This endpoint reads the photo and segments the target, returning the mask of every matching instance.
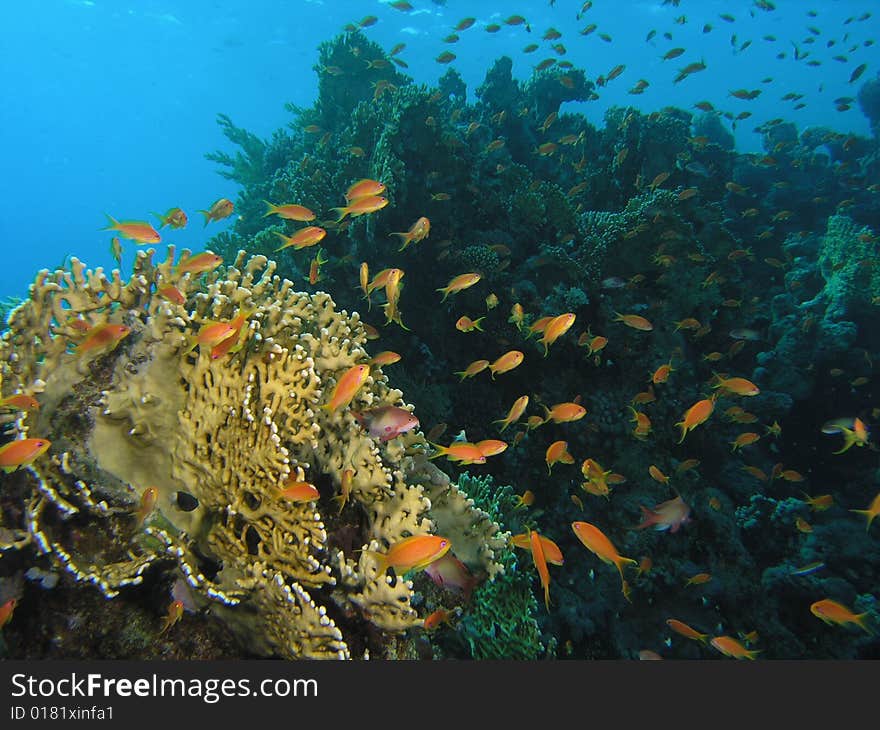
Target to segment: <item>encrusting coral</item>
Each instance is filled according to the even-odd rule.
[[[385,641],[422,621],[412,604],[413,581],[380,572],[373,554],[410,535],[444,534],[464,564],[493,578],[502,567],[494,561],[495,551],[505,546],[507,535],[426,459],[424,435],[414,431],[382,444],[359,426],[351,412],[391,404],[411,410],[377,367],[371,371],[347,408],[322,407],[345,372],[367,362],[366,335],[358,314],[338,311],[328,293],[298,293],[291,282],[274,274],[275,263],[260,255],[247,258],[243,250],[228,267],[187,274],[170,247],[166,260],[155,263],[152,250],[138,253],[131,279],[89,270],[74,257],[68,270],[40,271],[29,296],[13,313],[0,345],[3,395],[25,393],[37,397],[40,409],[20,414],[13,424],[18,435],[50,439],[51,450],[28,467],[33,483],[25,520],[14,532],[18,548],[31,541],[51,562],[112,598],[125,586],[141,582],[153,565],[172,566],[191,592],[194,604],[218,615],[258,653],[293,658],[349,658],[356,652],[381,656]],[[109,323],[129,327],[122,339],[101,348],[77,346],[93,328]],[[211,324],[236,322],[240,324],[223,351],[197,339]],[[320,489],[317,501],[294,501],[282,492],[288,483],[307,481]]]

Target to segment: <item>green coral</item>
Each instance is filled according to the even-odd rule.
[[[459,624],[458,634],[467,644],[470,655],[475,659],[536,659],[544,655],[546,650],[541,642],[538,625],[534,617],[538,607],[532,588],[532,575],[519,568],[513,546],[509,545],[495,557],[504,567],[504,572],[497,575],[494,581],[486,581],[475,591],[470,608]],[[480,478],[462,474],[459,478],[459,485],[470,497],[478,508],[487,512],[492,520],[504,526],[505,519],[512,514],[516,504],[516,495],[510,486],[495,486],[491,475]]]
[[[868,227],[860,227],[846,215],[832,215],[828,219],[825,235],[820,242],[818,257],[819,269],[826,282],[824,293],[828,301],[826,319],[851,319],[853,315],[866,312],[880,294],[880,269],[870,264],[874,261],[875,238]]]

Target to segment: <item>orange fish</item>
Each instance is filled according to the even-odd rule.
[[[326,229],[316,226],[308,226],[298,231],[291,236],[286,236],[278,231],[273,231],[274,235],[284,243],[274,251],[276,252],[292,246],[296,250],[298,250],[315,245],[321,241],[326,235]]]
[[[371,555],[376,561],[379,574],[383,574],[390,567],[401,574],[411,570],[418,571],[423,569],[446,554],[451,546],[451,541],[447,538],[434,535],[417,535],[405,538],[391,545],[385,553],[365,550],[364,553]]]
[[[422,216],[413,224],[407,232],[395,232],[388,234],[401,237],[402,245],[398,251],[402,251],[411,243],[417,243],[424,239],[429,235],[430,229],[430,220],[426,217]]]
[[[157,487],[151,486],[144,489],[140,500],[138,510],[135,512],[136,524],[139,529],[146,519],[152,512],[155,508],[158,501],[159,493]]]
[[[271,215],[278,215],[280,218],[302,222],[308,222],[313,220],[317,217],[314,212],[304,206],[296,204],[286,204],[276,205],[264,200],[268,208],[263,217]]]
[[[666,624],[673,630],[683,636],[690,639],[699,641],[705,644],[710,634],[704,634],[697,631],[688,625],[676,619],[668,618]]]
[[[585,408],[578,403],[570,402],[556,404],[549,409],[545,406],[541,406],[545,409],[545,416],[544,423],[551,421],[557,423],[574,422],[584,417],[587,412]]]
[[[878,492],[867,509],[861,510],[857,509],[849,510],[852,512],[865,515],[867,518],[866,532],[869,530],[873,521],[880,513],[880,492]]]
[[[463,465],[478,464],[483,464],[486,460],[485,454],[480,450],[476,444],[460,441],[455,441],[447,447],[432,443],[431,446],[437,449],[437,453],[433,454],[430,459],[437,458],[443,456],[452,461],[457,461]]]
[[[529,534],[532,558],[538,572],[544,592],[545,602],[545,607],[549,612],[549,572],[541,541],[537,532],[531,531]]]
[[[350,201],[363,197],[373,197],[378,196],[385,191],[386,187],[383,183],[369,179],[362,179],[350,185],[345,194],[345,200]]]
[[[849,623],[855,624],[870,634],[875,634],[865,623],[865,619],[869,617],[869,613],[856,614],[844,605],[827,598],[814,602],[810,607],[811,613],[829,625],[835,624],[842,625]]]
[[[674,370],[672,367],[672,362],[670,362],[660,366],[655,370],[650,379],[653,384],[659,384],[666,383],[670,375]]]
[[[178,288],[173,285],[166,285],[157,288],[157,294],[161,297],[181,306],[185,305],[186,298],[182,292]]]
[[[153,213],[161,222],[161,228],[169,224],[172,228],[179,229],[185,227],[188,220],[184,211],[178,207],[175,207],[168,210],[164,215],[153,212]]]
[[[685,584],[685,587],[692,585],[700,585],[709,582],[712,578],[711,574],[703,572],[694,575],[689,578]]]
[[[16,394],[0,399],[0,409],[18,410],[27,411],[39,409],[39,403],[36,399],[29,395],[23,394]]]
[[[496,439],[485,439],[474,444],[483,456],[487,458],[501,453],[507,449],[508,445],[507,443]]]
[[[538,535],[547,563],[562,566],[564,563],[563,553],[555,542],[543,535]],[[529,533],[523,533],[511,536],[510,541],[516,547],[529,550],[531,546],[531,539]],[[531,534],[537,534],[533,530]]]
[[[386,366],[400,361],[402,356],[397,353],[392,351],[382,351],[368,361],[369,366]]]
[[[205,218],[204,226],[213,221],[219,221],[232,215],[234,208],[233,202],[225,198],[220,198],[212,204],[208,210],[200,210],[196,211],[203,214]]]
[[[652,509],[639,505],[643,515],[643,521],[633,529],[643,529],[653,525],[655,530],[660,531],[668,530],[672,533],[677,532],[680,526],[690,521],[690,507],[679,494],[674,499],[666,501],[657,505]]]
[[[180,620],[184,612],[184,605],[182,601],[177,600],[172,602],[169,606],[167,614],[163,620],[162,628],[159,633],[163,634]]]
[[[605,563],[616,566],[620,574],[623,586],[626,586],[622,567],[627,564],[638,565],[638,561],[621,556],[606,535],[594,525],[586,522],[576,521],[571,524],[574,533],[585,546]]]
[[[181,260],[175,268],[175,274],[179,276],[186,273],[191,273],[196,275],[212,271],[224,262],[222,256],[215,254],[209,250]]]
[[[517,399],[511,407],[506,417],[492,422],[502,424],[500,430],[503,432],[508,426],[517,421],[523,414],[529,402],[529,395],[523,395]]]
[[[296,481],[289,479],[280,491],[280,495],[284,498],[294,503],[309,502],[320,499],[320,494],[313,484],[303,481]]]
[[[649,331],[653,330],[653,325],[645,318],[639,315],[631,314],[624,315],[615,311],[613,321],[617,322],[618,321],[623,323],[627,326],[640,331]]]
[[[0,606],[0,629],[2,629],[6,624],[10,622],[17,604],[17,599],[11,598]]]
[[[475,329],[479,331],[484,331],[480,323],[485,319],[485,315],[473,321],[469,316],[464,315],[456,321],[455,327],[458,330],[465,333],[473,331]]]
[[[354,198],[345,206],[332,208],[332,210],[339,213],[336,223],[340,223],[346,216],[350,215],[354,217],[372,213],[382,209],[387,206],[389,201],[383,197],[373,195]]]
[[[423,628],[428,631],[434,630],[444,623],[451,625],[451,621],[453,614],[449,611],[441,608],[436,610],[426,617],[423,622]]]
[[[30,464],[48,450],[51,445],[49,440],[38,438],[26,438],[12,441],[0,447],[0,468],[7,473],[13,472],[19,468]]]
[[[370,374],[370,366],[363,364],[351,367],[340,377],[334,389],[329,402],[320,406],[331,413],[349,404]]]
[[[552,443],[547,449],[545,453],[545,460],[548,466],[548,474],[552,472],[552,465],[556,463],[562,463],[569,464],[574,463],[574,457],[567,451],[567,442],[563,440],[559,440]]]
[[[466,378],[472,377],[481,372],[490,366],[489,360],[478,360],[469,364],[465,370],[461,371],[456,371],[454,374],[458,375],[462,381]]]
[[[714,389],[723,388],[727,393],[745,396],[754,396],[760,393],[759,388],[753,383],[747,379],[738,377],[729,378],[725,378],[717,374],[713,374],[716,382],[713,386]]]
[[[652,464],[649,468],[649,473],[652,478],[661,483],[665,484],[669,483],[670,478],[662,472],[659,468]]]
[[[157,243],[161,241],[161,236],[149,223],[140,221],[125,221],[121,222],[116,220],[110,215],[105,213],[110,225],[100,230],[114,230],[119,232],[120,236],[142,244]]]
[[[343,471],[340,480],[340,494],[333,497],[333,500],[339,503],[339,513],[341,513],[350,496],[355,472],[352,468],[348,468]]]
[[[452,279],[446,287],[436,289],[436,291],[442,291],[444,295],[441,301],[445,301],[449,294],[457,293],[474,285],[481,280],[481,275],[477,273],[466,273],[457,276]]]
[[[711,645],[724,655],[738,659],[745,659],[754,660],[761,650],[748,650],[737,640],[729,636],[719,636],[713,638],[710,642]]]
[[[102,349],[107,348],[108,352],[114,350],[118,343],[123,339],[131,332],[130,328],[122,324],[106,323],[101,325],[97,325],[89,329],[86,338],[74,348],[74,353],[78,355],[98,349]]]
[[[813,531],[812,526],[800,517],[795,518],[795,525],[799,532],[807,534]]]
[[[683,420],[674,425],[680,426],[682,431],[681,438],[678,443],[682,443],[687,433],[706,421],[711,415],[714,409],[714,399],[704,399],[699,401],[690,407],[683,416]]]
[[[557,339],[571,328],[576,318],[575,313],[564,313],[550,320],[544,329],[543,336],[540,342],[544,345],[545,351],[545,358],[548,354],[549,345],[553,344]]]
[[[513,350],[506,353],[498,358],[488,366],[490,370],[493,380],[497,373],[505,373],[515,368],[523,362],[524,355],[521,351]]]
[[[515,495],[516,503],[515,508],[517,509],[523,507],[529,507],[533,505],[535,497],[534,493],[530,490],[526,490],[522,495]]]
[[[731,443],[733,452],[740,450],[744,447],[755,443],[760,439],[760,435],[754,432],[745,432],[738,435],[735,440]]]

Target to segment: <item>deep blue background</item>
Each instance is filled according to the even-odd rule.
[[[0,137],[3,141],[3,174],[0,183],[0,235],[4,256],[0,274],[0,296],[23,296],[37,269],[57,266],[68,253],[93,266],[115,266],[109,252],[110,233],[101,232],[105,211],[120,219],[150,219],[149,212],[181,206],[191,219],[185,231],[163,231],[163,241],[197,249],[230,222],[203,227],[197,208],[206,208],[220,195],[236,199],[236,186],[219,176],[203,154],[230,146],[214,120],[218,112],[228,113],[236,124],[264,137],[290,121],[284,102],[310,107],[316,96],[317,45],[370,13],[380,17],[365,33],[387,49],[401,41],[408,45],[401,54],[416,82],[433,83],[447,69],[433,60],[443,50],[452,50],[471,95],[493,60],[504,53],[513,56],[516,77],[526,79],[537,62],[557,55],[540,38],[551,25],[562,32],[568,58],[593,79],[623,62],[626,71],[603,90],[599,101],[574,106],[598,126],[610,104],[634,105],[647,112],[672,104],[688,108],[703,98],[725,110],[754,112],[736,131],[741,150],[758,150],[754,126],[773,117],[792,119],[801,127],[820,124],[842,132],[868,134],[868,124],[856,105],[845,114],[835,111],[834,98],[855,95],[859,85],[878,72],[878,47],[862,45],[873,36],[880,13],[876,0],[776,0],[773,13],[755,9],[751,0],[681,0],[678,8],[654,1],[597,0],[580,21],[576,19],[581,0],[505,2],[494,0],[410,0],[416,10],[405,14],[375,0],[32,0],[3,3],[0,69],[4,100],[0,107]],[[500,22],[512,13],[527,16],[533,31],[511,25],[492,35],[484,30],[486,22]],[[704,57],[709,69],[673,86],[676,69]],[[441,42],[459,20],[473,14],[480,18],[454,45]],[[734,88],[763,88],[762,96],[750,103],[728,96]],[[787,92],[804,93],[807,107],[798,111],[779,99]],[[625,93],[642,77],[652,84],[640,97]],[[866,61],[869,69],[856,84],[848,83],[852,69]],[[688,49],[680,58],[662,62],[661,55],[677,45]],[[844,25],[845,18],[876,10],[871,20]],[[811,54],[805,61],[793,61],[793,42]],[[735,32],[737,46],[750,39],[753,45],[738,54],[729,40]],[[803,43],[810,25],[821,31],[812,45]],[[522,54],[522,48],[533,41],[543,46],[534,54]],[[577,32],[591,22],[599,28],[586,38]],[[130,265],[132,244],[126,241],[125,269]],[[737,17],[733,24],[720,19],[721,12]],[[650,44],[644,40],[651,29],[659,31]],[[612,36],[611,44],[599,39],[600,31]],[[811,58],[823,61],[819,67],[805,65]],[[776,42],[761,40],[766,33],[776,35]],[[714,27],[707,35],[701,29],[707,21]],[[843,53],[847,64],[830,58]]]

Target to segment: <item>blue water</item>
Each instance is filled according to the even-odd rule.
[[[263,137],[290,121],[285,102],[310,107],[317,93],[317,45],[368,14],[380,19],[364,32],[387,49],[400,42],[408,44],[400,56],[417,82],[431,84],[447,70],[434,57],[450,49],[472,96],[494,59],[506,53],[513,58],[516,78],[527,79],[533,66],[547,57],[570,60],[592,79],[623,63],[626,71],[602,90],[600,100],[570,106],[599,126],[609,105],[633,105],[648,112],[670,104],[688,108],[702,99],[735,114],[746,109],[754,114],[736,129],[738,150],[758,150],[754,126],[775,116],[796,122],[800,128],[822,124],[840,132],[869,135],[868,123],[856,103],[846,112],[835,111],[834,98],[856,95],[857,87],[880,70],[880,49],[863,43],[875,36],[880,9],[875,0],[775,0],[772,13],[757,9],[751,0],[682,0],[677,7],[657,1],[597,0],[579,21],[580,0],[513,2],[412,0],[413,12],[402,12],[376,1],[193,0],[121,2],[117,0],[36,0],[3,4],[4,39],[0,47],[0,72],[6,103],[0,105],[0,138],[4,139],[3,174],[0,184],[0,233],[5,261],[0,270],[0,296],[23,296],[37,269],[57,266],[66,255],[76,255],[92,266],[113,267],[104,211],[119,219],[151,219],[149,213],[180,205],[191,218],[187,229],[162,234],[164,241],[196,249],[233,219],[204,229],[197,211],[222,196],[236,199],[237,186],[220,177],[204,153],[231,147],[215,123],[216,113],[227,113],[237,125]],[[503,25],[499,33],[486,33],[485,24],[502,21],[514,12],[526,17],[532,29]],[[558,57],[541,38],[551,25],[561,32],[567,54]],[[459,20],[473,14],[480,19],[453,44],[442,42]],[[709,68],[676,84],[671,83],[677,70],[703,57]],[[764,90],[754,101],[738,101],[728,93],[739,88]],[[779,99],[787,92],[803,93],[806,106],[798,111]],[[635,97],[626,92],[641,78],[651,82],[644,94]],[[675,46],[688,49],[681,57],[663,62],[660,56]],[[869,66],[859,82],[849,83],[850,73],[862,62]],[[845,19],[877,10],[876,18],[844,24]],[[793,43],[811,55],[795,62]],[[528,56],[521,49],[534,41],[542,47]],[[586,37],[577,32],[592,22],[599,27]],[[133,249],[128,241],[123,266],[129,268]],[[733,24],[719,18],[721,12],[735,16]],[[648,43],[645,36],[654,28],[658,34]],[[846,63],[832,60],[839,53],[847,57]]]

